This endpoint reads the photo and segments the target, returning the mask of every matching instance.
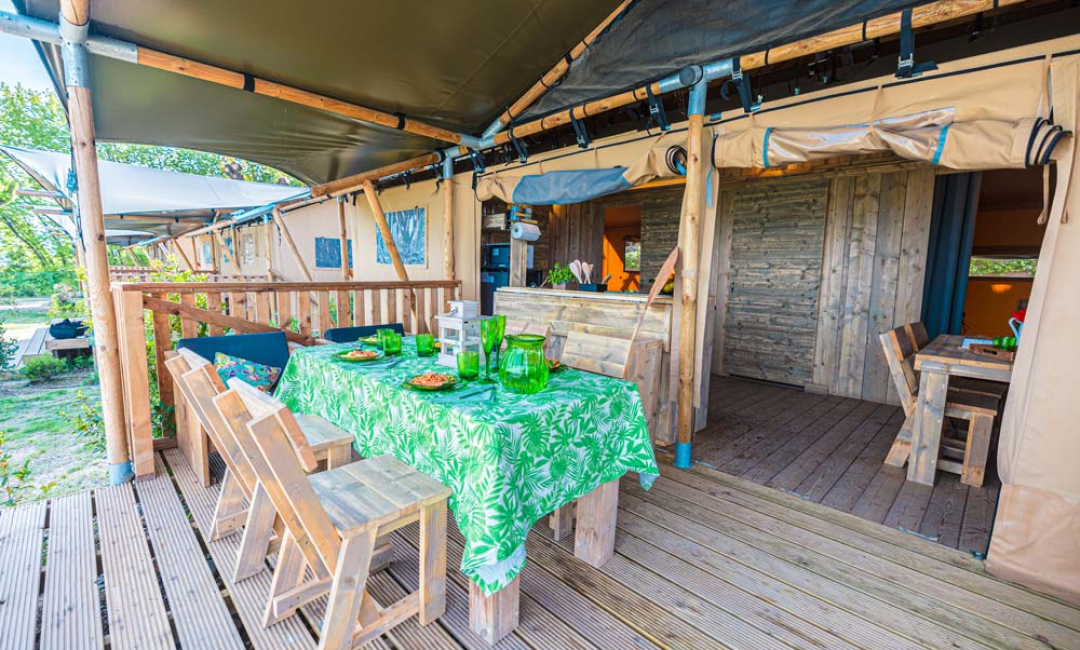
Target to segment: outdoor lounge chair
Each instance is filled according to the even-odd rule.
[[[321,628],[319,649],[345,650],[362,645],[417,613],[422,626],[434,621],[445,612],[447,487],[388,455],[364,460],[308,477],[294,448],[298,435],[292,413],[276,399],[232,378],[227,391],[213,398],[216,407],[253,467],[261,490],[266,493],[284,524],[284,537],[274,573],[264,624],[271,625],[286,618],[309,602],[330,594]],[[418,590],[385,608],[375,601],[366,587],[378,538],[419,520],[420,573]]]
[[[392,324],[334,328],[328,329],[322,333],[322,338],[335,343],[346,343],[353,342],[363,337],[374,336],[379,329],[391,329],[400,334],[404,335],[405,331],[403,325],[399,323],[392,323]]]
[[[182,412],[195,420],[189,430],[210,437],[226,466],[209,539],[215,540],[244,528],[244,535],[234,573],[234,580],[239,581],[258,573],[265,567],[265,557],[275,549],[271,539],[274,526],[274,511],[264,496],[259,494],[255,473],[231,432],[213,406],[212,399],[226,389],[212,364],[186,348],[165,362],[183,399]],[[302,416],[296,419],[299,436],[293,445],[305,471],[316,471],[320,462],[332,469],[350,463],[353,436],[316,416]]]
[[[941,459],[936,468],[961,475],[961,483],[979,488],[983,483],[994,423],[999,411],[1000,396],[983,392],[971,392],[950,387],[947,394],[944,416],[951,418],[966,420],[970,422],[965,440],[943,437],[941,447]],[[919,381],[914,365],[918,339],[926,341],[925,329],[919,324],[896,327],[881,334],[880,338],[894,384],[899,395],[906,419],[886,459],[885,463],[900,467],[904,465],[910,454],[917,412]]]

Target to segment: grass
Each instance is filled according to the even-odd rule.
[[[9,309],[0,309],[0,322],[10,325],[41,325],[48,324],[50,321],[48,310],[28,310],[7,308]]]
[[[62,378],[36,385],[20,381],[0,382],[0,429],[7,433],[6,450],[13,455],[14,462],[19,465],[29,458],[32,473],[31,482],[39,486],[54,482],[55,486],[49,492],[50,497],[79,491],[91,487],[108,484],[108,467],[105,453],[87,449],[82,441],[73,433],[68,415],[77,413],[76,397],[79,390],[95,401],[99,400],[100,390],[97,383],[87,383],[89,371],[68,374]]]

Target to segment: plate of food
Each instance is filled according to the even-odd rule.
[[[430,371],[410,378],[401,385],[407,389],[427,392],[448,390],[457,385],[459,380],[456,376],[449,374]]]
[[[378,341],[378,337],[373,335],[374,336],[362,337],[358,339],[359,344],[360,343],[368,345],[377,345]]]
[[[567,367],[558,360],[550,358],[546,358],[546,361],[548,368],[549,373],[559,372]]]
[[[381,358],[385,355],[381,352],[370,350],[354,349],[341,352],[335,356],[343,361],[356,362],[370,362]]]

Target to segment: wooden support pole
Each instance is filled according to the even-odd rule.
[[[196,272],[196,267],[183,249],[181,240],[177,239],[173,239],[172,244],[180,259],[189,271]]]
[[[340,236],[341,264],[342,280],[347,281],[351,279],[351,271],[349,263],[345,202],[344,198],[338,198],[337,205],[338,219]]]
[[[444,219],[444,280],[454,280],[456,276],[454,206],[454,192],[453,163],[449,158],[443,165]]]
[[[301,272],[308,282],[313,282],[313,277],[302,257],[298,248],[284,222],[279,208],[275,206],[273,213],[274,222],[278,227],[291,253]]]
[[[328,182],[311,188],[311,197],[316,198],[326,196],[338,196],[358,190],[368,181],[374,181],[387,176],[429,165],[441,163],[443,159],[442,155],[438,153],[431,153],[398,163],[392,164],[369,171]],[[462,148],[461,153],[466,153]]]
[[[97,364],[102,396],[101,403],[111,481],[115,484],[129,480],[132,475],[125,412],[117,317],[111,293],[107,248],[95,143],[96,139],[91,94],[88,84],[88,57],[84,44],[64,42],[65,60],[70,62],[65,68],[71,142],[78,187],[79,217],[83,233],[87,287],[93,321]],[[60,7],[62,18],[76,26],[87,25],[89,15],[88,0],[61,0]]]
[[[222,254],[229,266],[233,270],[236,275],[242,275],[241,269],[233,254],[230,251],[219,230],[214,235],[214,236],[220,245]],[[234,239],[234,247],[235,245],[235,237]]]
[[[528,242],[511,237],[510,239],[509,272],[508,286],[515,287],[526,287],[528,252]]]
[[[408,281],[408,275],[385,216],[375,188],[371,180],[366,180],[363,185],[364,193],[367,199],[377,225],[387,249],[399,280]]]
[[[275,281],[275,276],[274,257],[273,253],[274,249],[273,240],[273,226],[272,222],[268,221],[263,224],[266,250],[265,254],[267,262],[267,281]]]
[[[689,468],[691,461],[690,451],[694,425],[694,376],[700,236],[706,177],[704,166],[707,157],[703,156],[704,106],[707,83],[703,79],[692,87],[689,105],[689,116],[685,194],[679,232],[681,295],[679,342],[676,467]]]

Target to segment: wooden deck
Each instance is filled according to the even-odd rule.
[[[622,482],[616,556],[598,571],[574,559],[571,538],[556,544],[541,525],[528,540],[529,563],[522,575],[521,626],[497,646],[521,650],[719,649],[972,649],[1080,650],[1080,610],[984,575],[981,563],[967,554],[703,467],[687,473],[662,464],[662,478],[646,493],[629,477]],[[9,650],[104,648],[314,648],[314,627],[301,616],[264,630],[259,623],[269,579],[268,572],[234,586],[230,578],[237,537],[209,543],[201,536],[212,509],[217,487],[201,488],[179,452],[168,450],[156,461],[164,472],[156,478],[0,511],[0,649]],[[479,649],[488,647],[469,631],[465,579],[451,570],[446,616],[426,628],[411,620],[368,646],[382,650]],[[396,563],[372,579],[376,597],[396,596],[416,586],[416,525],[396,533]],[[460,562],[461,538],[452,528],[448,551],[451,568]]]
[[[904,418],[901,407],[858,400],[814,394],[776,384],[726,377],[713,377],[710,389],[710,413],[707,427],[695,437],[694,459],[712,468],[736,476],[967,552],[986,553],[1000,488],[992,453],[984,485],[978,489],[961,484],[959,475],[938,471],[934,487],[906,482],[906,469],[885,465],[884,460]]]

